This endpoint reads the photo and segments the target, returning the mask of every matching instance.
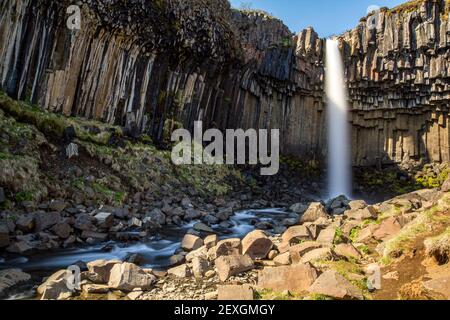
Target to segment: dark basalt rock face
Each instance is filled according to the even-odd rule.
[[[71,1],[21,0],[4,0],[0,5],[0,86],[13,97],[28,98],[51,111],[97,119],[124,126],[129,134],[149,133],[158,142],[167,139],[172,129],[182,125],[190,129],[195,120],[203,119],[205,127],[230,128],[276,128],[281,130],[282,153],[309,159],[323,160],[327,148],[326,135],[324,81],[324,40],[319,38],[311,27],[294,36],[282,22],[263,13],[231,10],[228,1],[216,0],[134,0],[90,0],[78,1],[82,9],[82,29],[73,32],[65,28],[66,10]],[[450,161],[448,120],[450,25],[448,21],[448,1],[424,1],[417,5],[381,13],[376,30],[368,30],[364,20],[353,30],[340,37],[345,60],[352,114],[353,132],[353,161],[355,165],[370,165],[382,162],[400,162],[408,158],[422,158],[435,161]]]

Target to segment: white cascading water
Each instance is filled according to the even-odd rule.
[[[328,99],[328,133],[329,137],[328,141],[329,145],[328,156],[328,169],[329,197],[334,198],[338,196],[343,195],[350,197],[352,189],[351,158],[351,148],[349,131],[348,112],[348,106],[344,76],[344,70],[342,58],[339,48],[338,40],[332,39],[328,39],[326,45],[326,92]]]

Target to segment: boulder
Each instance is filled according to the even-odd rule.
[[[298,203],[293,205],[288,209],[291,211],[298,214],[303,214],[308,208],[308,206],[300,203]]]
[[[353,200],[355,201],[350,201],[348,205],[349,206],[351,210],[358,210],[363,209],[367,207],[367,203],[363,200]]]
[[[83,239],[92,239],[100,241],[104,241],[108,239],[108,235],[107,233],[103,233],[91,231],[83,231],[80,237]]]
[[[334,241],[336,234],[336,228],[334,227],[328,227],[320,232],[319,235],[316,240],[319,243],[325,244],[329,244],[330,245],[334,243]]]
[[[322,217],[328,219],[329,217],[325,208],[322,203],[316,202],[315,203],[311,203],[307,210],[305,212],[302,216],[300,220],[300,223],[311,222],[313,222]]]
[[[55,200],[51,202],[48,207],[51,211],[59,212],[59,213],[66,209],[69,205],[65,201],[59,200]]]
[[[166,216],[160,209],[156,208],[154,209],[145,215],[144,222],[148,222],[156,224],[161,226],[166,224]]]
[[[283,253],[275,257],[273,260],[275,264],[275,265],[279,266],[283,266],[290,265],[291,263],[291,258],[289,250],[288,252]]]
[[[74,227],[79,230],[84,231],[89,231],[93,229],[92,218],[89,214],[82,213],[77,216],[75,222]]]
[[[190,234],[186,234],[183,239],[182,241],[181,248],[187,251],[192,251],[197,249],[203,246],[203,241],[200,237]]]
[[[51,229],[54,234],[63,239],[66,239],[70,237],[72,230],[71,226],[67,223],[59,223],[54,226]]]
[[[360,252],[351,244],[339,244],[337,245],[336,245],[334,249],[333,249],[336,254],[343,257],[358,259],[362,258],[362,256]]]
[[[208,235],[204,240],[204,245],[205,245],[207,249],[209,249],[216,246],[218,241],[218,239],[217,235],[213,234],[214,235]]]
[[[60,280],[55,280],[48,283],[46,285],[41,297],[41,300],[65,300],[71,298],[73,294],[73,292],[67,288],[67,283],[66,279],[58,279]]]
[[[97,225],[102,228],[107,228],[105,229],[112,227],[114,223],[114,217],[113,213],[105,212],[101,212],[94,216]]]
[[[61,222],[61,214],[58,212],[47,212],[39,211],[35,213],[34,212],[35,230],[36,232],[40,232]]]
[[[290,254],[292,262],[293,263],[300,263],[302,256],[311,251],[322,247],[322,244],[313,241],[309,241],[293,246],[292,245],[289,249]]]
[[[185,262],[186,261],[186,257],[184,255],[180,254],[175,254],[170,257],[169,260],[168,266],[177,266]]]
[[[264,232],[259,230],[255,230],[247,235],[242,241],[242,253],[247,254],[254,260],[258,259],[258,260],[266,258],[271,249],[272,249],[273,245],[272,241],[268,238]]]
[[[376,219],[378,215],[378,213],[376,209],[372,206],[368,206],[362,209],[354,209],[345,211],[344,215],[347,219],[361,221],[368,219]]]
[[[112,267],[113,268],[116,264],[120,264],[123,263],[119,260],[95,260],[97,261],[88,262],[87,265],[88,270],[91,275],[94,280],[95,278],[95,282],[104,284],[108,283]]]
[[[363,300],[364,297],[360,289],[356,287],[336,271],[334,270],[329,270],[321,274],[311,286],[308,290],[311,294],[317,294],[341,300],[346,299],[352,299]]]
[[[423,286],[429,293],[434,299],[441,300],[450,300],[450,276],[444,276],[442,277],[441,277],[424,282]]]
[[[194,257],[192,261],[192,271],[195,277],[198,278],[202,278],[209,268],[209,264],[208,260],[205,259],[200,257]]]
[[[333,251],[329,248],[318,248],[320,249],[315,249],[308,252],[304,254],[300,260],[300,263],[304,263],[313,262],[319,260],[331,260],[333,257]]]
[[[140,288],[144,290],[150,289],[156,281],[156,277],[146,272],[139,267],[135,265],[130,263],[125,262],[120,264],[116,264],[112,267],[109,278],[108,285],[111,288],[129,292],[134,290],[136,288]]]
[[[41,300],[62,300],[70,298],[74,294],[67,286],[67,280],[71,273],[67,270],[59,270],[46,279],[46,281],[38,287],[37,291],[40,296],[41,294]]]
[[[187,262],[191,262],[193,259],[198,257],[199,258],[207,259],[208,257],[208,251],[206,246],[203,246],[198,249],[190,252],[187,254],[185,258]]]
[[[268,289],[277,292],[282,292],[287,290],[292,293],[301,293],[309,288],[317,278],[318,275],[316,270],[309,264],[296,264],[294,265],[270,268],[268,267],[258,272],[258,287],[262,289]]]
[[[31,276],[28,274],[19,269],[8,269],[4,270],[0,270],[0,298],[5,298],[9,290],[13,289],[18,285],[25,283],[31,280]]]
[[[30,253],[31,251],[35,249],[33,245],[32,247],[28,241],[19,240],[11,244],[6,250],[11,253],[26,254]]]
[[[396,217],[390,217],[384,220],[383,220],[378,229],[373,232],[373,237],[377,240],[384,241],[388,240],[400,232],[402,228],[401,224],[399,222]]]
[[[86,285],[82,285],[82,292],[85,294],[103,294],[108,293],[109,289],[109,286],[107,285],[95,284],[84,284]]]
[[[311,235],[307,227],[302,225],[298,226],[294,226],[287,229],[286,231],[282,236],[282,242],[284,243],[295,244],[300,242],[303,241],[311,240]]]
[[[18,229],[23,232],[28,233],[33,231],[35,224],[33,215],[29,214],[24,214],[20,216],[15,223],[16,223],[17,230]]]
[[[374,231],[375,232],[378,228],[380,226],[373,224],[372,224],[359,231],[357,236],[354,242],[362,243],[366,243],[370,242],[373,238]]]
[[[214,233],[214,230],[210,227],[203,223],[199,222],[193,226],[193,228],[194,230],[199,232],[210,233]]]
[[[167,272],[170,275],[180,278],[185,278],[190,276],[191,274],[189,267],[185,264],[183,264],[183,265],[169,269]]]
[[[248,285],[218,285],[218,295],[217,300],[222,301],[249,301],[254,300],[254,291],[252,287]]]
[[[228,239],[222,240],[218,242],[215,250],[215,254],[216,258],[221,257],[219,256],[236,255],[240,255],[242,252],[242,244],[240,239],[236,238],[230,238],[232,239]]]
[[[215,260],[215,264],[219,278],[222,282],[226,281],[229,277],[254,269],[254,264],[252,258],[247,255],[232,255],[230,256],[220,256]]]
[[[443,184],[441,188],[441,191],[444,192],[450,192],[450,176]]]
[[[9,246],[10,242],[9,234],[9,230],[6,226],[2,225],[0,225],[0,248],[6,247]]]

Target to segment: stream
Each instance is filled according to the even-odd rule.
[[[180,226],[166,226],[145,243],[124,243],[112,241],[91,246],[57,250],[43,253],[37,253],[30,256],[14,256],[0,257],[0,269],[18,268],[30,274],[39,281],[60,269],[64,269],[71,265],[81,262],[86,263],[101,259],[111,260],[116,259],[124,261],[132,254],[138,254],[142,261],[140,265],[144,268],[165,269],[169,268],[169,259],[179,249],[184,236],[199,220]],[[231,226],[225,230],[218,225],[211,226],[220,238],[242,238],[255,229],[255,222],[268,222],[278,226],[282,220],[290,217],[290,213],[277,209],[265,209],[261,210],[251,210],[238,212],[229,219]],[[8,299],[32,298],[35,292],[29,286],[22,291],[14,294]]]

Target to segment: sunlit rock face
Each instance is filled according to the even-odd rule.
[[[131,135],[146,133],[158,141],[166,140],[171,130],[181,125],[191,129],[195,120],[204,120],[204,127],[231,128],[277,128],[281,130],[282,153],[308,159],[324,160],[327,149],[324,84],[324,42],[311,27],[294,36],[281,21],[262,13],[234,11],[226,1],[145,0],[135,1],[113,0],[82,0],[82,29],[72,32],[65,27],[67,16],[65,10],[72,1],[26,0],[3,0],[0,7],[0,86],[14,97],[27,98],[51,111],[92,118],[124,126]],[[426,157],[430,160],[449,160],[449,141],[448,128],[450,27],[446,19],[444,1],[426,1],[423,6],[403,11],[382,13],[375,31],[368,30],[364,22],[340,38],[345,62],[353,127],[353,165],[372,165],[381,162],[399,162],[408,157]]]

